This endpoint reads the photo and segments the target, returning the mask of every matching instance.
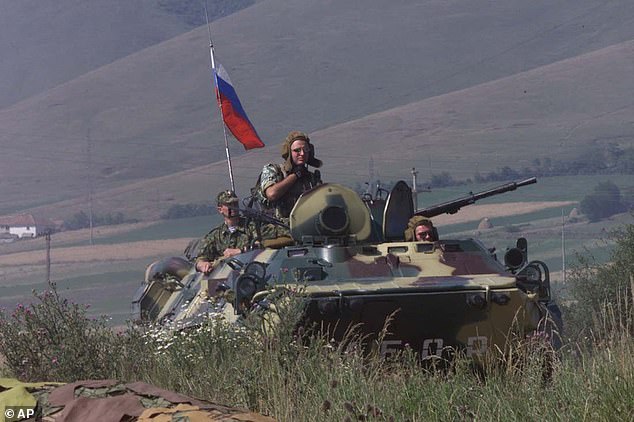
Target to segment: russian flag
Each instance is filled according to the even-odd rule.
[[[233,135],[244,147],[247,150],[255,148],[260,148],[265,146],[247,116],[239,100],[236,92],[230,81],[228,74],[222,65],[218,65],[218,68],[214,67],[214,76],[216,87],[216,93],[218,102],[221,109],[223,120]]]

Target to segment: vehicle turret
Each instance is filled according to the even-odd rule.
[[[367,241],[371,233],[371,217],[368,209],[356,192],[343,186],[334,184],[323,184],[317,188],[310,190],[300,197],[290,214],[290,229],[293,239],[300,244],[323,245],[348,245]]]

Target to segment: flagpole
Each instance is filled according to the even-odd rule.
[[[208,32],[209,40],[209,44],[210,58],[212,74],[214,78],[215,89],[217,102],[220,110],[220,115],[222,123],[225,145],[225,149],[230,180],[231,188],[232,191],[235,192],[235,187],[232,166],[231,158],[228,141],[227,132],[222,112],[222,104],[219,97],[218,88],[218,84],[215,67],[213,44],[211,35],[209,19],[208,18],[207,1],[205,1],[205,13]]]

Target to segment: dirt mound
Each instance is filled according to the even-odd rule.
[[[486,217],[482,219],[478,225],[478,230],[482,230],[489,229],[493,228],[493,224],[490,221],[488,217]]]

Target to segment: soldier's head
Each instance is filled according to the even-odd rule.
[[[234,192],[230,190],[225,190],[220,192],[217,196],[217,208],[219,213],[225,218],[225,222],[230,223],[226,220],[231,220],[232,226],[239,217],[238,210],[239,202],[238,198]]]
[[[297,165],[309,165],[317,168],[321,166],[322,164],[321,160],[315,158],[314,150],[314,146],[310,143],[310,139],[306,133],[299,131],[291,131],[287,136],[282,144],[281,151],[282,157],[285,161],[285,167],[288,172],[293,167]]]
[[[436,240],[434,237],[434,229],[433,225],[430,220],[426,220],[417,225],[414,230],[415,238],[418,241],[432,241]]]
[[[437,230],[430,219],[420,216],[414,216],[408,221],[408,226],[404,233],[406,241],[434,241],[438,240],[438,235]]]

